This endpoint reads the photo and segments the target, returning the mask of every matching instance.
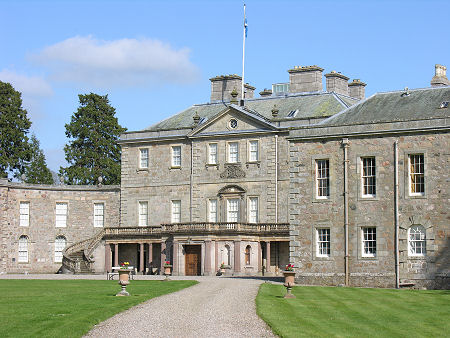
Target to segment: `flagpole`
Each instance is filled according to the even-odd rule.
[[[243,38],[243,46],[242,65],[242,76],[241,95],[241,100],[244,100],[244,75],[245,57],[245,50],[246,32],[246,16],[245,12],[246,10],[246,6],[244,2],[244,11]]]

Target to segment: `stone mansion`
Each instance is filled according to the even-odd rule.
[[[322,90],[323,69],[317,66],[295,67],[289,70],[289,83],[276,83],[254,98],[254,87],[245,84],[245,98],[240,97],[241,77],[237,75],[218,76],[211,79],[211,98],[209,103],[195,105],[144,130],[125,132],[119,141],[122,149],[121,186],[101,186],[31,185],[0,180],[0,273],[42,273],[46,272],[103,273],[127,260],[139,273],[158,274],[166,261],[173,265],[173,275],[216,275],[221,266],[227,275],[278,275],[287,263],[294,263],[296,272],[296,281],[301,284],[395,287],[449,288],[450,264],[449,166],[450,88],[445,66],[437,65],[430,87],[379,93],[365,99],[365,83],[333,71],[325,74],[326,90]]]

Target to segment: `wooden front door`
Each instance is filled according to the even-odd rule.
[[[200,276],[201,274],[201,246],[199,245],[185,245],[185,275],[188,276]]]

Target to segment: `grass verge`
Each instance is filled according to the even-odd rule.
[[[37,336],[52,337],[80,337],[86,333],[96,324],[114,315],[149,299],[176,291],[194,285],[197,281],[132,281],[127,288],[131,295],[130,297],[114,297],[121,288],[116,281],[80,280],[0,280],[0,337],[33,337]]]
[[[257,313],[272,329],[275,333],[282,337],[415,337],[448,337],[450,330],[450,290],[405,290],[317,287],[294,287],[295,299],[284,299],[285,289],[282,285],[262,284],[256,299]]]

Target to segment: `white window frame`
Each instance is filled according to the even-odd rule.
[[[237,198],[226,199],[227,203],[227,222],[230,223],[235,222],[239,222],[240,204],[240,200],[241,199]],[[235,209],[233,205],[235,203],[236,203],[236,210],[234,210]],[[232,211],[231,208],[233,206],[233,210]]]
[[[426,257],[426,228],[421,225],[412,225],[408,230],[408,255],[414,257]],[[414,231],[412,234],[412,230],[420,230],[418,231]]]
[[[218,203],[217,199],[209,199],[208,202],[208,222],[210,222],[214,223],[218,222]]]
[[[54,262],[57,263],[61,263],[63,259],[63,257],[62,252],[67,245],[67,239],[63,236],[57,236],[55,240],[54,247]],[[61,245],[61,243],[64,243],[64,245]],[[63,240],[63,241],[60,240],[64,239]]]
[[[331,192],[330,173],[330,160],[328,159],[316,159],[315,162],[315,189],[316,199],[330,199]],[[327,164],[327,168],[321,169],[323,168],[319,168],[319,163],[325,163]],[[322,192],[324,188],[325,189],[327,190],[327,194],[325,195],[324,196]],[[325,187],[321,187],[321,182],[325,182],[326,186]],[[327,170],[325,172],[326,176],[323,176],[323,170]]]
[[[408,188],[410,196],[424,196],[426,191],[425,182],[425,154],[421,153],[412,153],[408,155]],[[422,159],[422,163],[418,162],[419,170],[417,173],[416,171],[412,172],[411,169],[411,161],[414,156],[414,158],[418,157]],[[418,185],[423,186],[423,191],[416,192]],[[412,183],[418,180],[422,177],[423,183]],[[422,166],[422,172],[420,172],[420,166]]]
[[[55,227],[67,227],[68,207],[68,202],[56,202],[55,207]],[[62,206],[66,206],[63,209]]]
[[[316,228],[316,257],[330,257],[331,253],[331,229],[329,228]]]
[[[208,164],[214,165],[218,164],[218,144],[216,143],[209,143],[208,146]]]
[[[361,256],[365,258],[375,258],[377,255],[377,228],[375,227],[361,227]],[[375,235],[375,237],[372,236]]]
[[[171,164],[172,168],[180,168],[182,163],[182,149],[181,145],[173,145],[175,146],[171,146]],[[176,154],[176,151],[177,153],[179,149],[179,154]]]
[[[103,202],[94,202],[94,214],[93,223],[94,227],[104,227],[104,217],[105,203]]]
[[[259,160],[259,140],[249,140],[248,143],[248,161],[251,162],[258,162]],[[252,146],[255,145],[256,143],[256,149],[252,149]]]
[[[376,161],[375,157],[371,156],[360,157],[361,173],[361,196],[364,198],[376,198],[376,185],[377,187],[376,180],[377,180],[376,175]],[[373,189],[373,193],[369,193],[370,189]],[[371,163],[367,163],[370,161]]]
[[[227,163],[239,163],[239,142],[228,142],[227,145]],[[231,152],[232,150],[232,146],[234,147],[235,144],[236,146],[236,151]]]
[[[23,235],[19,237],[18,246],[18,262],[21,263],[28,263],[29,261],[29,253],[28,244],[29,240],[28,236],[24,235]]]
[[[142,169],[148,169],[149,167],[149,148],[140,148],[139,151],[139,168]],[[143,154],[146,153],[146,155]]]
[[[26,227],[28,227],[30,223],[30,202],[28,201],[20,201],[19,206],[19,214],[20,212],[19,219],[19,226]]]
[[[171,203],[171,223],[181,223],[181,200],[172,200]]]
[[[138,204],[138,226],[148,226],[148,216],[149,214],[148,209],[149,211],[148,205],[149,205],[148,201],[139,201]]]
[[[252,196],[248,198],[248,222],[251,223],[258,223],[259,221],[259,198],[255,196]]]

